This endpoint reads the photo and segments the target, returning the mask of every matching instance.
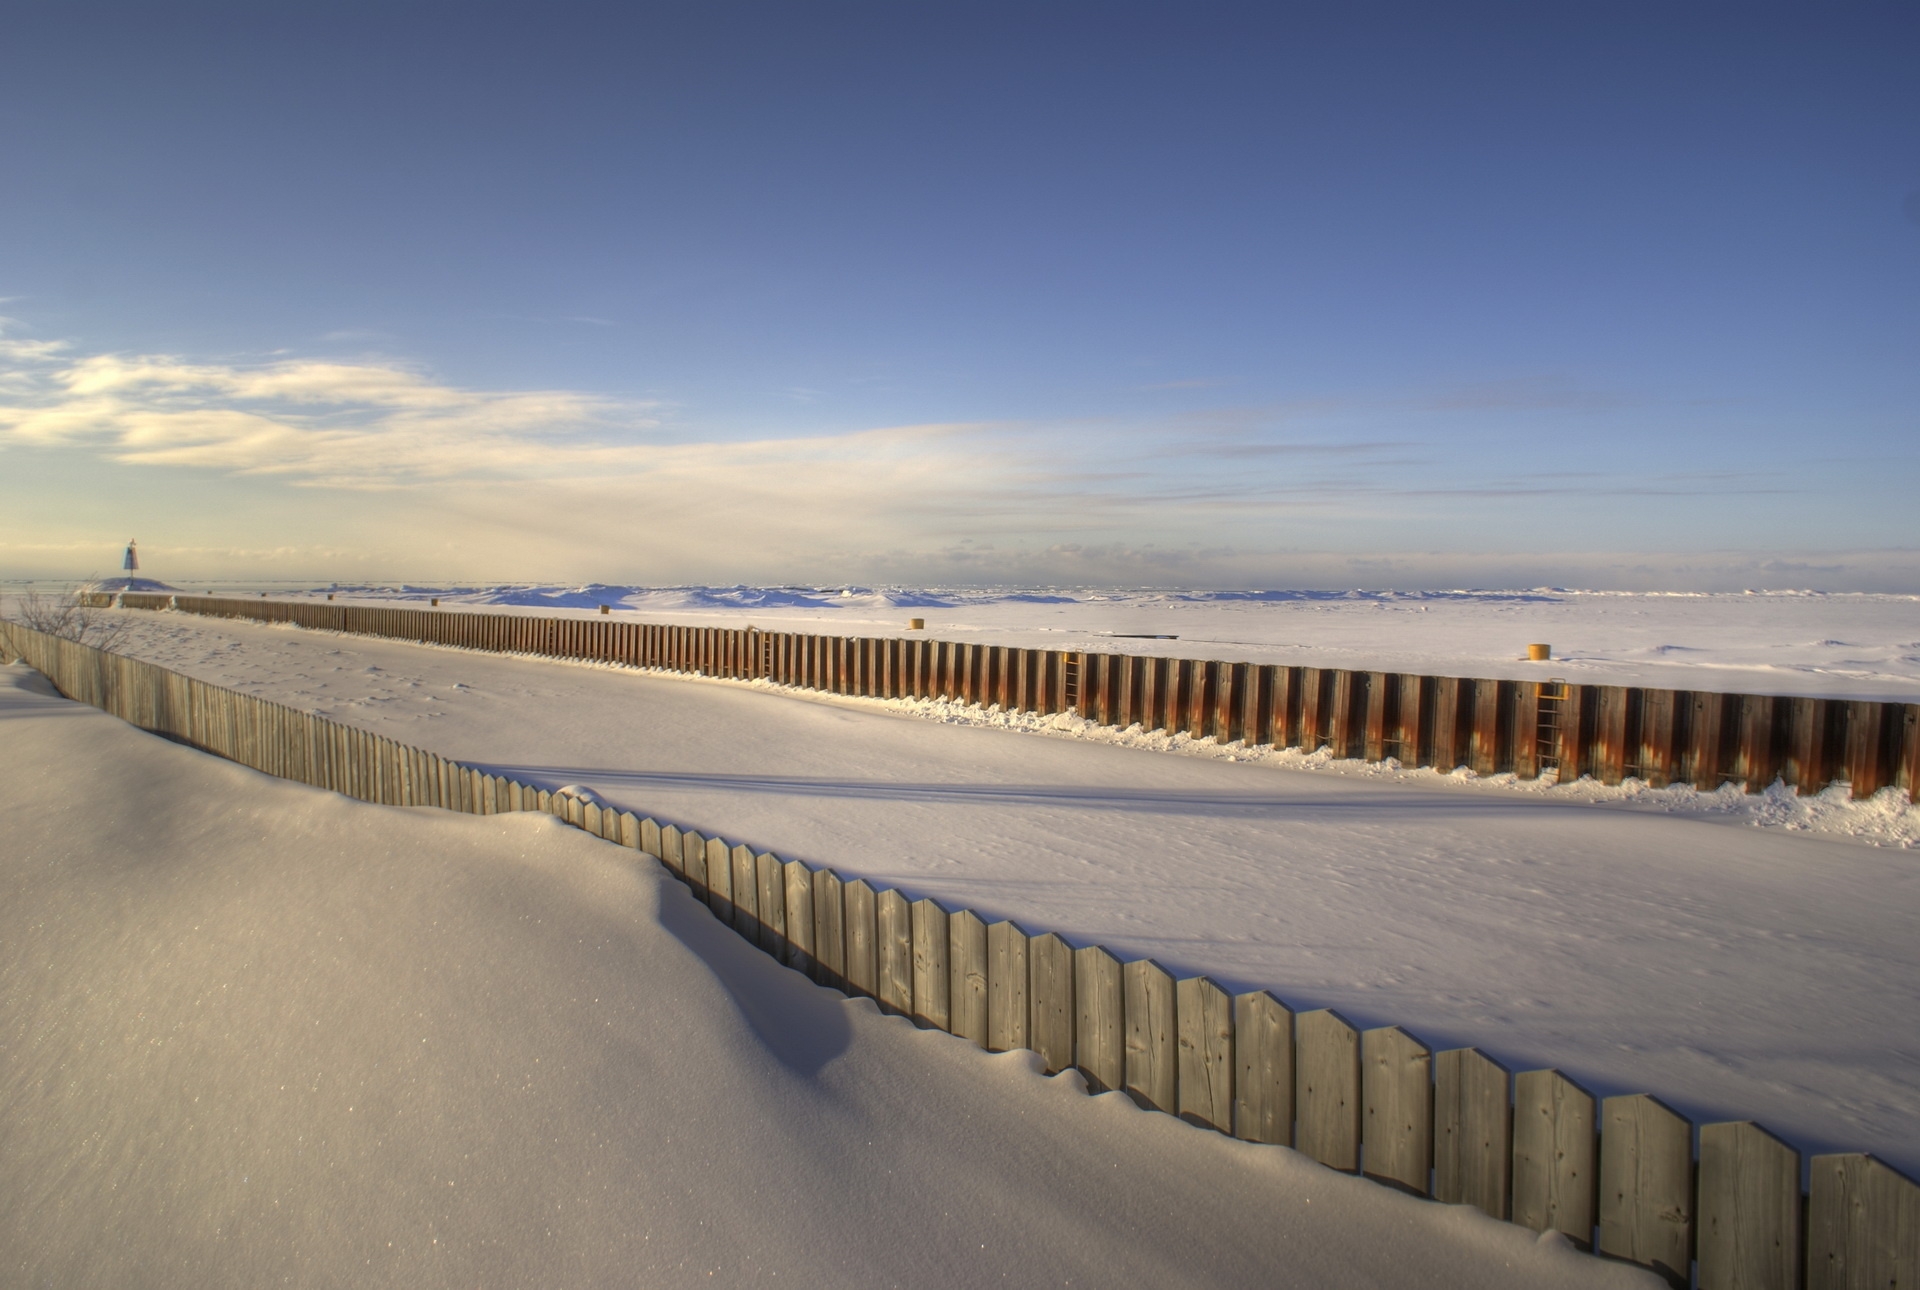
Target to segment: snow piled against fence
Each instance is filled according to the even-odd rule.
[[[1143,653],[1195,658],[1451,675],[1899,701],[1920,701],[1920,596],[1796,591],[1697,594],[1596,592],[1554,588],[1430,591],[963,589],[880,587],[641,587],[589,584],[581,586],[345,586],[296,592],[370,603],[440,599],[443,608],[470,606],[513,612],[596,613],[605,604],[616,619],[873,636],[902,636],[911,618],[923,618],[927,636],[1030,648]],[[1552,645],[1554,658],[1544,665],[1524,660],[1530,642]]]
[[[991,1055],[812,985],[746,945],[651,862],[534,815],[479,817],[371,806],[267,777],[145,734],[62,698],[18,664],[0,671],[0,996],[7,1054],[0,1114],[0,1281],[13,1285],[453,1287],[1019,1285],[1653,1288],[1652,1275],[1576,1254],[1566,1242],[1327,1171],[1282,1148],[1254,1147],[1138,1109],[1118,1093],[1089,1099],[1077,1074],[1043,1078],[1030,1054]]]

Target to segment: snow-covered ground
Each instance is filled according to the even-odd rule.
[[[163,741],[61,698],[18,664],[0,669],[0,838],[0,1282],[17,1286],[247,1287],[952,1286],[1654,1287],[1652,1275],[1573,1253],[1567,1243],[1320,1169],[1285,1149],[1244,1145],[1135,1108],[1119,1094],[1085,1098],[1077,1075],[1042,1078],[1029,1054],[990,1055],[806,983],[727,932],[654,864],[534,815],[479,818],[372,806],[270,778]]]
[[[1361,1024],[1401,1023],[1435,1046],[1478,1045],[1515,1069],[1556,1064],[1597,1092],[1653,1091],[1698,1120],[1756,1117],[1807,1150],[1872,1149],[1911,1172],[1920,1169],[1920,863],[1897,844],[1920,837],[1920,817],[1893,793],[1868,803],[1486,782],[1175,741],[1176,755],[1127,744],[1168,744],[1164,737],[1088,730],[947,709],[832,698],[569,663],[498,656],[174,614],[134,614],[128,651],[200,677],[312,710],[549,786],[583,782],[620,806],[963,906],[1243,987],[1269,987],[1297,1006],[1335,1005]]]
[[[690,587],[657,589],[596,585],[582,586],[424,587],[340,587],[340,602],[415,601],[547,613],[597,613],[599,604],[644,621],[763,627],[844,635],[899,635],[919,616],[929,636],[1039,648],[1123,652],[1448,675],[1605,683],[1730,692],[1798,694],[1893,701],[1920,701],[1920,596],[1776,591],[1735,594],[1607,593],[1554,589],[1428,592],[1248,592]],[[1556,656],[1549,665],[1526,663],[1527,644],[1548,643]],[[325,595],[325,590],[276,588],[272,595]]]

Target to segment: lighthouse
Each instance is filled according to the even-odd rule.
[[[126,547],[123,559],[123,570],[130,573],[140,570],[136,541],[130,540]]]

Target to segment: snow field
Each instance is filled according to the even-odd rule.
[[[613,805],[979,912],[1219,980],[1230,989],[1270,988],[1295,1007],[1336,1006],[1361,1025],[1401,1023],[1436,1048],[1476,1044],[1513,1069],[1558,1065],[1597,1093],[1652,1091],[1697,1121],[1755,1117],[1806,1151],[1871,1149],[1911,1171],[1920,1160],[1920,1080],[1911,1030],[1888,1022],[1920,1012],[1920,959],[1910,933],[1920,891],[1909,856],[1782,828],[1726,828],[1737,814],[1672,815],[1632,801],[1582,801],[1580,785],[1542,791],[1401,772],[1238,762],[1232,749],[1176,757],[1093,738],[1035,738],[1016,729],[913,720],[870,702],[173,615],[137,615],[130,653],[544,785],[585,784]]]
[[[1041,1077],[1028,1054],[993,1056],[810,984],[735,938],[658,867],[538,815],[480,817],[366,805],[205,757],[58,697],[18,664],[0,671],[0,1025],[9,1058],[0,1070],[0,1266],[15,1285],[259,1286],[970,1285],[1238,1285],[1496,1287],[1656,1286],[1654,1278],[1459,1208],[1434,1205],[1134,1108],[1120,1095],[1085,1098],[1078,1076]],[[81,784],[88,810],[59,809]]]

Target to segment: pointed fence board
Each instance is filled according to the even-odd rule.
[[[1076,1065],[1086,1079],[1090,1093],[1100,1093],[1123,1088],[1125,1078],[1124,994],[1121,963],[1105,948],[1095,945],[1074,950],[1076,1027],[1075,1046]]]
[[[682,862],[682,873],[698,899],[705,903],[707,899],[707,869],[705,861],[705,838],[696,832],[680,832],[678,849]]]
[[[737,845],[730,850],[730,889],[732,897],[732,925],[737,932],[757,944],[759,939],[759,881],[755,856],[750,847]]]
[[[1512,1158],[1512,1127],[1508,1070],[1475,1048],[1448,1050],[1435,1055],[1434,1130],[1434,1198],[1445,1203],[1472,1205],[1494,1218],[1505,1220],[1509,1213]]]
[[[846,973],[846,964],[844,883],[831,869],[821,869],[812,874],[812,897],[814,928],[814,941],[811,952],[814,959],[814,979],[823,985],[851,992]]]
[[[1032,938],[1028,948],[1029,970],[1029,1046],[1040,1055],[1046,1073],[1054,1074],[1074,1066],[1074,968],[1072,947],[1056,934],[1050,932]]]
[[[1697,1282],[1698,1290],[1797,1290],[1800,1274],[1801,1157],[1798,1152],[1751,1121],[1703,1125],[1699,1132]]]
[[[1863,1290],[1920,1285],[1920,1185],[1865,1152],[1815,1156],[1811,1164],[1807,1232],[1807,1290]]]
[[[1679,1286],[1688,1284],[1692,1254],[1693,1190],[1692,1126],[1690,1122],[1649,1094],[1606,1097],[1601,1105],[1599,1252],[1647,1267]]]
[[[948,1031],[951,1025],[950,914],[933,899],[920,899],[911,906],[912,940],[912,1001],[910,1014],[916,1023],[927,1028]]]
[[[816,926],[813,909],[814,881],[812,872],[804,862],[790,859],[781,866],[785,895],[786,920],[785,931],[786,938],[785,963],[794,969],[814,978],[817,972],[814,956]]]
[[[1029,1046],[1029,936],[1012,921],[1001,921],[988,926],[988,1051],[998,1052],[1024,1049]]]
[[[733,920],[733,867],[731,853],[724,840],[716,837],[705,840],[705,857],[708,904],[714,915],[722,921],[731,925]]]
[[[778,858],[770,853],[762,853],[754,857],[755,874],[757,881],[757,916],[756,939],[761,950],[785,961],[787,940],[786,891],[784,866]]]
[[[1138,1103],[1169,1114],[1178,1114],[1178,1051],[1176,1005],[1176,984],[1171,974],[1150,959],[1127,963],[1123,969],[1125,1029],[1125,1055],[1124,1088]]]
[[[1233,1132],[1234,1033],[1232,1001],[1222,988],[1204,976],[1180,980],[1176,986],[1176,1017],[1178,1052],[1178,1113],[1181,1119],[1226,1133]]]
[[[1421,1195],[1429,1194],[1432,1146],[1431,1050],[1398,1026],[1370,1029],[1362,1035],[1363,1162],[1365,1175]]]
[[[962,910],[949,915],[949,1031],[984,1049],[988,1047],[988,993],[989,961],[987,926],[972,910]]]
[[[1512,1221],[1537,1232],[1560,1231],[1583,1249],[1591,1248],[1596,1217],[1598,1167],[1596,1101],[1592,1095],[1555,1069],[1520,1072],[1514,1081],[1512,1198]]]
[[[913,1008],[913,959],[911,907],[905,896],[897,890],[889,889],[879,893],[876,898],[876,919],[879,950],[877,996],[883,1010],[910,1016]]]
[[[857,879],[844,885],[845,980],[848,993],[868,997],[877,996],[879,971],[875,892],[864,880]]]
[[[1236,996],[1233,1002],[1235,1061],[1233,1135],[1248,1141],[1288,1146],[1292,1145],[1294,1111],[1293,1012],[1266,991],[1253,991]]]
[[[1339,1014],[1328,1008],[1296,1015],[1296,1149],[1325,1166],[1349,1172],[1358,1172],[1361,1123],[1360,1055],[1359,1032]]]

